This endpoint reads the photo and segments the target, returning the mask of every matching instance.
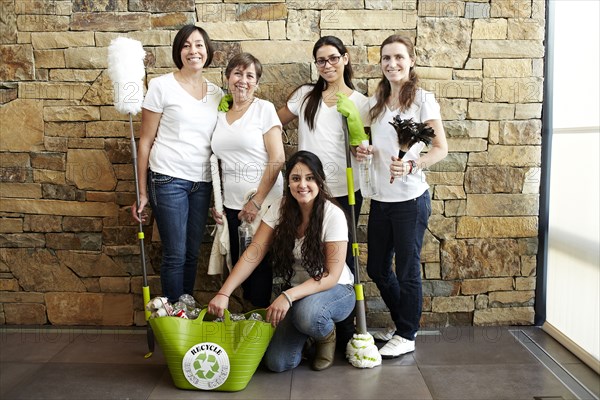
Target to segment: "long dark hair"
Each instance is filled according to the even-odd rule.
[[[304,117],[306,122],[311,130],[315,130],[315,118],[319,108],[322,96],[322,92],[327,88],[327,82],[320,76],[313,86],[311,90],[301,102],[306,102]],[[312,51],[313,57],[316,61],[316,53],[321,47],[329,45],[334,47],[339,51],[342,56],[348,53],[347,48],[340,39],[334,36],[322,36],[315,44]],[[343,76],[345,84],[350,88],[354,90],[354,86],[352,82],[353,74],[350,58],[348,58],[348,63],[344,68]]]
[[[415,100],[419,80],[413,65],[409,71],[409,80],[403,84],[399,96],[400,111],[406,111]],[[385,107],[386,101],[391,94],[391,86],[389,81],[384,74],[376,89],[375,94],[376,104],[370,109],[370,117],[372,121],[376,120],[382,113]],[[394,43],[399,43],[405,45],[411,59],[415,61],[415,50],[414,45],[408,37],[397,35],[391,35],[383,41],[380,47],[380,62],[381,60],[381,54],[384,46]]]
[[[314,201],[308,225],[306,229],[301,250],[302,258],[302,265],[310,276],[317,281],[329,273],[325,263],[325,254],[322,239],[322,228],[324,217],[324,209],[327,201],[332,201],[332,197],[325,183],[325,175],[321,161],[314,153],[307,151],[298,151],[290,157],[286,165],[286,181],[289,182],[290,174],[296,164],[303,163],[310,169],[319,188],[319,192]],[[291,193],[289,186],[287,186],[281,205],[278,223],[274,230],[274,237],[271,249],[271,258],[273,265],[273,272],[275,276],[283,278],[288,287],[293,274],[294,255],[293,251],[297,237],[298,229],[302,222],[302,217],[299,205]]]
[[[183,63],[181,59],[181,52],[186,41],[192,33],[196,30],[200,33],[203,38],[207,54],[207,58],[203,66],[204,69],[211,64],[214,52],[214,47],[207,32],[203,28],[190,24],[189,24],[184,26],[179,30],[174,39],[172,49],[172,59],[179,70],[183,67]]]

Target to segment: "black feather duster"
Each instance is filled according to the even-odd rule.
[[[415,144],[419,142],[422,142],[429,146],[435,136],[434,130],[428,125],[424,123],[419,123],[415,122],[411,119],[401,119],[400,115],[396,115],[390,123],[396,130],[400,147],[400,152],[399,157],[402,158],[408,150]]]

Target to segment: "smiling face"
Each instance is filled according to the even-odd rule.
[[[203,67],[207,59],[207,51],[204,39],[202,35],[198,30],[194,30],[186,40],[182,47],[181,53],[182,69],[186,68],[194,70],[201,70]]]
[[[410,68],[414,66],[415,61],[409,53],[407,48],[403,43],[393,42],[382,47],[381,54],[381,66],[384,76],[392,83],[403,83],[409,80]]]
[[[315,56],[316,65],[320,76],[330,84],[342,80],[343,82],[343,76],[345,65],[348,65],[348,54],[341,54],[339,50],[335,46],[329,45],[324,45],[317,50]],[[321,66],[318,64],[322,64],[326,60],[325,64]]]
[[[228,87],[229,93],[231,93],[235,101],[242,102],[253,98],[258,82],[257,74],[255,65],[252,63],[245,68],[241,65],[234,67],[231,71],[228,77]]]
[[[297,162],[293,167],[289,175],[289,187],[291,194],[301,206],[306,205],[311,205],[319,193],[319,187],[316,178],[310,168],[305,164],[301,162]]]

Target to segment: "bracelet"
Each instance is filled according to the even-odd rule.
[[[293,302],[291,298],[287,293],[288,292],[284,291],[282,293],[287,300],[291,309],[292,305],[293,307]]]
[[[230,298],[230,296],[220,292],[219,292],[215,295],[220,295],[224,296],[228,298]]]
[[[258,204],[254,199],[250,199],[250,201],[259,212],[261,209],[261,205]]]

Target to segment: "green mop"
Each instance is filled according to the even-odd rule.
[[[355,222],[355,213],[354,180],[351,159],[348,124],[347,118],[343,116],[343,122],[345,146],[346,150],[346,173],[348,192],[348,201],[350,206],[351,214],[352,253],[354,257],[354,274],[355,282],[354,286],[356,298],[356,332],[348,343],[346,349],[346,357],[353,366],[359,368],[372,368],[381,364],[382,360],[377,347],[371,334],[368,333],[367,328],[363,286],[360,280],[359,251]]]

